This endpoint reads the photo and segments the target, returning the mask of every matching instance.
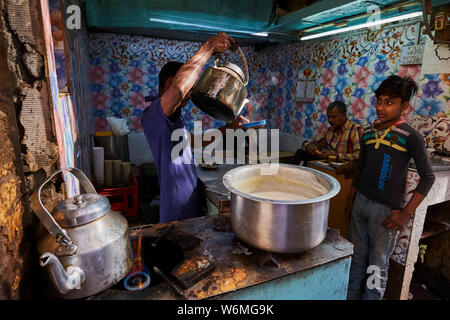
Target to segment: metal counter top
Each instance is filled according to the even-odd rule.
[[[279,264],[279,268],[272,265],[261,265],[261,259],[266,253],[251,248],[241,243],[231,231],[230,222],[230,215],[225,213],[214,216],[196,218],[164,224],[150,225],[138,228],[130,229],[130,238],[134,239],[140,235],[144,237],[158,237],[171,225],[177,230],[201,239],[200,244],[195,248],[185,253],[185,255],[205,255],[215,266],[215,270],[209,275],[184,292],[187,299],[206,299],[215,297],[241,289],[260,284],[292,274],[297,273],[344,258],[349,257],[353,252],[353,245],[337,234],[336,230],[328,229],[327,237],[320,245],[303,253],[287,254],[273,254]],[[132,291],[109,289],[89,299],[98,300],[124,299],[131,300],[162,300],[181,299],[165,282],[139,291]]]
[[[196,165],[196,170],[197,176],[200,182],[200,186],[205,195],[214,205],[218,210],[218,212],[226,212],[230,211],[230,199],[229,192],[222,183],[222,179],[225,174],[230,170],[237,167],[242,166],[237,164],[219,164],[217,169],[206,169]]]
[[[205,186],[211,191],[224,195],[230,194],[223,184],[222,179],[225,174],[232,169],[243,165],[235,164],[219,164],[217,169],[205,169],[200,166],[196,166],[196,170],[197,176]]]

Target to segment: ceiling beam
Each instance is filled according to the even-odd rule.
[[[356,1],[354,0],[332,0],[334,1],[326,0],[322,0],[311,5],[296,11],[290,13],[279,18],[277,24],[269,28],[268,31],[280,30],[281,29],[286,29],[290,30],[289,26],[299,24],[306,17],[328,10],[345,5]],[[317,25],[316,23],[303,22],[306,26],[304,27],[309,27]]]

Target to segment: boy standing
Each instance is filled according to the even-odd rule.
[[[376,110],[378,118],[372,125],[364,130],[362,140],[357,172],[352,184],[352,188],[346,208],[347,215],[351,212],[349,232],[349,239],[354,245],[354,252],[351,265],[348,293],[347,299],[361,299],[360,288],[368,266],[371,266],[371,273],[375,271],[375,286],[366,284],[362,298],[369,300],[382,300],[385,291],[390,257],[395,247],[398,233],[413,214],[433,185],[435,178],[425,148],[423,137],[406,123],[401,120],[401,115],[410,105],[409,101],[411,97],[417,90],[416,84],[410,79],[392,75],[382,82],[375,92],[377,99]],[[420,177],[420,181],[409,202],[403,208],[402,206],[408,169],[411,157],[413,158]]]

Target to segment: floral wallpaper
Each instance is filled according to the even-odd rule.
[[[447,112],[449,93],[449,75],[420,75],[420,65],[403,66],[399,64],[402,46],[414,44],[418,25],[411,24],[339,37],[296,44],[280,44],[258,51],[252,46],[242,48],[248,62],[250,79],[247,87],[253,120],[267,119],[267,128],[277,128],[284,132],[310,138],[327,129],[326,107],[335,99],[347,103],[349,117],[360,124],[370,123],[376,116],[374,91],[385,78],[392,74],[410,77],[420,84],[420,91],[405,114],[405,119],[411,121],[413,114],[433,115]],[[89,50],[93,96],[92,101],[95,111],[94,125],[97,131],[107,129],[106,116],[111,115],[126,118],[132,131],[143,131],[138,117],[142,112],[144,95],[156,95],[158,83],[157,74],[164,63],[170,60],[187,61],[199,47],[201,43],[166,40],[144,37],[94,33],[89,36]],[[223,122],[215,120],[204,114],[190,102],[182,112],[189,130],[193,128],[192,120],[201,120],[205,128],[222,126]],[[297,79],[315,80],[314,100],[309,104],[295,101]],[[241,64],[231,53],[224,57],[241,66]],[[243,114],[248,117],[248,111],[244,108]],[[419,42],[424,43],[424,35]]]
[[[143,130],[139,119],[144,107],[144,97],[150,95],[157,96],[158,80],[158,74],[162,66],[169,61],[176,61],[185,62],[194,54],[199,47],[201,43],[184,42],[141,37],[105,34],[90,34],[89,43],[90,69],[92,85],[92,100],[95,110],[94,126],[96,131],[104,131],[108,129],[107,116],[113,116],[127,119],[130,130],[138,133]],[[222,125],[223,122],[213,120],[199,110],[190,101],[183,111],[188,129],[193,130],[193,120],[202,120],[208,127]]]
[[[440,74],[424,74],[420,76],[419,83],[419,89],[416,107],[416,112],[418,115],[429,116],[438,116],[444,114],[449,114],[450,104],[450,73],[444,73]]]

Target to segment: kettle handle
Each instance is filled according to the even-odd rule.
[[[75,253],[77,249],[76,245],[72,241],[65,230],[60,227],[42,203],[40,195],[43,188],[51,179],[59,173],[65,171],[72,173],[80,182],[84,189],[88,193],[97,193],[94,187],[87,177],[86,177],[82,171],[76,168],[64,168],[66,169],[61,169],[52,174],[31,196],[31,206],[33,210],[40,220],[44,226],[53,237],[55,237],[56,241],[64,247],[64,251],[70,255]]]
[[[244,76],[244,80],[243,83],[245,87],[248,83],[249,79],[248,69],[248,65],[245,57],[240,47],[237,47],[237,50],[236,50],[239,55],[241,59],[241,61],[243,65]]]
[[[237,47],[236,52],[239,54],[243,67],[244,76],[243,83],[245,87],[248,83],[249,79],[248,69],[248,65],[245,57],[240,47]],[[217,67],[217,62],[220,60],[219,55],[215,55],[215,58],[213,62],[214,67]]]

